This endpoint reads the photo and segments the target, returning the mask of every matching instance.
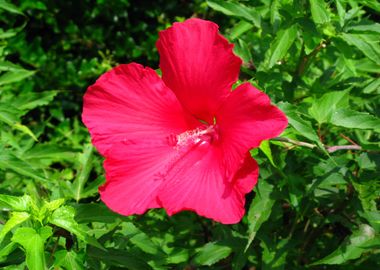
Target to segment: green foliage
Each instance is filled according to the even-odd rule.
[[[375,232],[373,228],[365,224],[362,224],[357,231],[353,232],[339,247],[339,248],[324,258],[318,261],[313,263],[313,265],[322,264],[341,264],[349,260],[356,259],[358,258],[371,247],[376,248],[380,247],[380,237]]]
[[[342,0],[324,1],[320,0],[202,1],[135,1],[131,0],[97,1],[0,0],[0,269],[196,269],[361,269],[380,270],[380,212],[379,143],[380,45],[379,4],[377,0],[355,1]],[[92,146],[87,131],[81,123],[82,97],[86,88],[101,74],[119,63],[137,62],[158,68],[158,55],[154,45],[160,30],[192,16],[213,20],[220,25],[220,31],[235,45],[234,50],[244,61],[240,81],[249,81],[269,95],[288,117],[289,126],[279,138],[263,142],[260,148],[250,151],[260,166],[259,182],[247,199],[247,213],[239,224],[228,226],[219,224],[186,211],[169,218],[161,209],[152,210],[144,215],[125,217],[112,212],[100,202],[97,189],[104,181],[102,159]]]
[[[254,239],[262,224],[267,221],[271,214],[273,205],[274,205],[275,201],[272,194],[274,187],[266,182],[260,181],[258,184],[256,196],[252,202],[250,206],[247,217],[248,221],[248,233],[249,233],[247,246],[245,247],[246,251]]]

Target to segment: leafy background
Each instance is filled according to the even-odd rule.
[[[380,4],[375,0],[344,0],[176,1],[91,0],[73,1],[21,0],[12,2],[0,0],[0,268],[5,269],[276,269],[380,269],[380,177],[379,173],[380,89],[380,25],[376,22],[380,16]],[[288,116],[290,125],[280,137],[266,142],[250,152],[260,163],[260,178],[258,186],[247,197],[247,214],[239,224],[226,226],[198,216],[190,212],[184,212],[169,218],[162,210],[153,210],[142,216],[123,217],[111,212],[99,200],[97,188],[104,180],[101,158],[91,145],[89,136],[80,119],[83,93],[98,76],[119,63],[137,62],[158,68],[158,57],[155,44],[159,30],[192,16],[212,20],[220,25],[220,30],[235,46],[235,51],[244,61],[240,80],[251,82],[267,93]]]

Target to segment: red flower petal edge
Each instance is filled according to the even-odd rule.
[[[105,158],[106,183],[99,188],[102,201],[112,210],[123,215],[142,214],[150,208],[164,208],[169,215],[185,210],[194,211],[198,214],[225,224],[239,223],[244,214],[245,195],[255,186],[258,176],[258,167],[256,161],[249,155],[249,150],[259,146],[260,142],[279,135],[287,126],[286,116],[276,107],[271,105],[269,97],[248,83],[241,84],[236,90],[231,91],[231,87],[237,81],[241,60],[231,52],[233,45],[220,35],[216,24],[199,19],[190,19],[182,23],[176,23],[171,27],[161,32],[157,45],[160,55],[161,79],[153,70],[134,63],[119,66],[102,75],[95,84],[89,87],[84,97],[83,121],[90,131],[93,144]]]

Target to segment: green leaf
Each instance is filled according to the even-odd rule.
[[[11,242],[4,246],[0,247],[0,262],[3,262],[9,254],[10,254],[17,248],[17,244],[15,242]]]
[[[14,107],[8,104],[0,103],[0,121],[1,121],[11,126],[20,121],[20,119],[21,111]]]
[[[84,148],[84,152],[81,156],[80,162],[81,164],[79,173],[73,184],[73,190],[72,188],[73,195],[75,200],[78,201],[82,198],[82,195],[83,189],[90,175],[90,173],[93,167],[93,151],[94,149],[92,145],[88,145]]]
[[[348,31],[357,32],[371,32],[380,33],[380,24],[378,23],[373,23],[369,24],[360,24],[348,26],[347,29]]]
[[[234,52],[242,59],[244,63],[248,63],[251,61],[252,57],[250,50],[248,47],[247,43],[241,39],[238,39],[235,47],[234,48]]]
[[[256,196],[252,202],[248,211],[248,241],[245,249],[246,251],[254,239],[258,231],[263,223],[269,219],[273,206],[275,202],[275,199],[271,197],[274,187],[266,181],[259,181],[256,190]]]
[[[74,220],[75,214],[75,208],[68,206],[62,206],[53,212],[49,219],[50,223],[62,228],[76,235],[80,239],[89,244],[99,248],[103,248],[98,242],[98,241],[87,233],[88,229],[85,225],[80,225]]]
[[[290,239],[283,239],[278,241],[278,243],[273,243],[270,239],[266,239],[261,241],[260,245],[263,249],[262,258],[263,262],[263,266],[262,269],[265,270],[281,270],[285,269],[286,259],[287,256],[290,249],[288,246],[289,240]]]
[[[250,23],[244,20],[242,20],[234,26],[231,30],[230,37],[231,40],[233,40],[239,37],[246,32],[252,29],[253,27],[254,26]]]
[[[376,199],[378,199],[377,189],[379,189],[379,184],[369,182],[364,185],[358,184],[354,184],[355,190],[358,192],[360,201],[363,209],[368,212],[375,211],[377,210],[376,203]]]
[[[270,162],[274,167],[277,167],[274,162],[270,146],[269,140],[264,140],[266,141],[262,141],[259,147],[260,150],[266,155]]]
[[[361,170],[365,169],[366,170],[375,170],[377,169],[377,165],[376,160],[370,153],[361,153],[360,156],[357,157],[357,161],[359,166]],[[380,185],[380,182],[379,183]]]
[[[378,35],[360,34],[355,34],[341,33],[341,38],[349,44],[354,46],[358,49],[365,55],[374,62],[379,65],[380,63],[380,46],[378,40]]]
[[[348,107],[348,91],[336,91],[330,92],[325,94],[320,98],[313,101],[312,105],[309,110],[309,114],[320,124],[330,122],[333,114],[337,109],[344,108]]]
[[[321,0],[310,0],[310,5],[312,17],[313,21],[317,24],[322,24],[326,23],[330,21],[330,19],[328,11],[326,7],[325,1]]]
[[[368,94],[370,94],[374,92],[377,94],[380,94],[380,78],[376,78],[378,79],[374,79],[363,89],[363,93]]]
[[[252,22],[256,27],[260,27],[261,25],[261,21],[260,14],[256,11],[241,4],[242,3],[237,3],[228,1],[214,0],[207,0],[207,4],[212,8],[229,16],[234,16],[239,17]]]
[[[170,253],[166,259],[166,263],[169,264],[179,264],[185,262],[187,262],[189,259],[189,255],[190,251],[185,249],[179,248],[174,248]]]
[[[162,251],[159,248],[150,238],[150,237],[140,230],[133,224],[129,222],[125,222],[122,226],[123,235],[127,236],[131,242],[139,248],[146,253],[154,255],[163,255]]]
[[[359,212],[359,216],[360,215],[366,219],[371,225],[375,230],[378,235],[380,232],[380,213],[377,209],[374,211],[369,211]]]
[[[275,31],[277,30],[280,23],[281,23],[282,19],[279,12],[281,3],[280,2],[279,0],[273,0],[272,2],[271,0],[270,11],[270,22],[273,26],[273,28]]]
[[[335,0],[337,10],[339,18],[339,23],[341,27],[343,27],[345,23],[345,17],[346,13],[345,8],[344,8],[341,0]]]
[[[26,70],[20,66],[8,61],[0,61],[0,71],[15,71]]]
[[[60,206],[66,201],[62,198],[48,202],[44,202],[42,207],[41,210],[42,212],[45,209],[50,212],[52,212],[60,207]]]
[[[360,3],[367,6],[376,11],[379,13],[380,11],[380,3],[376,0],[362,0]]]
[[[5,223],[1,231],[0,232],[0,243],[8,232],[12,230],[13,228],[29,219],[30,218],[30,214],[26,212],[12,212],[10,219]]]
[[[331,264],[341,264],[351,260],[359,258],[363,253],[370,250],[372,246],[380,246],[380,240],[379,236],[376,236],[374,229],[370,226],[366,224],[361,224],[358,230],[352,233],[352,235],[345,239],[345,241],[333,252],[324,258],[313,263],[310,265]]]
[[[37,169],[33,168],[33,166],[25,161],[15,156],[11,153],[6,151],[2,151],[1,153],[0,151],[0,169],[5,170],[10,170],[14,171],[19,174],[25,176],[39,180],[46,181],[46,178],[45,178],[42,170]]]
[[[49,164],[52,162],[66,160],[72,160],[75,156],[75,152],[71,149],[67,147],[60,146],[52,144],[46,144],[38,143],[32,148],[25,152],[23,155],[26,161],[30,162],[35,161],[39,161],[41,164],[41,161],[47,162]]]
[[[47,226],[39,228],[38,230],[32,229],[34,228],[26,227],[18,228],[12,238],[12,241],[17,243],[21,245],[25,249],[26,259],[26,263],[29,270],[38,270],[47,269],[46,266],[44,248],[45,241],[52,235],[52,228]]]
[[[24,15],[20,10],[19,8],[12,4],[3,0],[0,0],[0,9],[3,9],[11,13],[22,15]]]
[[[304,45],[305,54],[310,56],[308,56],[308,57],[312,56],[312,52],[314,55],[316,48],[323,42],[323,38],[322,34],[319,33],[315,24],[314,24],[309,20],[305,19],[300,23],[302,26],[302,34]]]
[[[20,81],[35,74],[35,71],[23,70],[18,70],[16,71],[9,71],[5,73],[0,76],[0,86]]]
[[[31,110],[37,107],[47,105],[51,102],[58,93],[58,91],[43,91],[45,92],[33,93],[27,93],[19,95],[12,104],[12,105],[20,110],[27,111]]]
[[[355,65],[355,68],[359,71],[364,72],[373,73],[377,74],[380,68],[380,65],[375,63],[369,59],[367,58],[363,58],[356,61],[354,61]]]
[[[0,194],[0,208],[5,208],[11,210],[23,212],[24,211],[28,212],[30,208],[31,201],[31,197],[28,195],[18,196],[14,196],[2,194]]]
[[[34,141],[38,141],[38,140],[35,134],[26,126],[19,123],[16,123],[12,125],[12,128],[18,130],[31,137]]]
[[[293,25],[285,29],[279,30],[274,40],[271,44],[270,48],[268,52],[268,60],[267,68],[271,68],[275,65],[276,65],[278,61],[284,58],[297,36],[297,34],[298,28],[296,24],[293,24]]]
[[[23,112],[8,104],[0,103],[0,121],[5,123],[9,125],[14,129],[18,130],[26,134],[31,137],[36,141],[38,141],[38,140],[32,131],[26,126],[19,123],[21,121],[20,118],[23,113]]]
[[[200,248],[195,256],[194,260],[196,264],[201,265],[205,265],[210,266],[223,259],[230,255],[232,251],[232,248],[223,244],[219,242],[210,242],[205,245],[201,248]]]
[[[84,267],[83,256],[81,256],[76,253],[72,250],[70,251],[64,250],[60,250],[56,252],[55,251],[54,258],[55,258],[54,265],[56,267],[63,267],[66,269],[72,269],[79,270],[84,269]]]
[[[104,184],[105,180],[104,176],[102,175],[101,175],[96,178],[96,179],[91,181],[88,185],[86,185],[81,195],[82,198],[86,198],[91,197],[97,194],[98,194],[98,190],[100,185]]]
[[[320,141],[318,136],[314,129],[311,127],[311,123],[308,121],[304,120],[301,116],[296,113],[297,112],[296,107],[288,103],[283,102],[278,104],[281,109],[286,115],[288,119],[290,125],[303,136],[308,139],[318,143],[320,145]]]
[[[79,204],[75,205],[76,213],[76,219],[78,223],[100,222],[107,223],[113,223],[118,219],[124,217],[112,211],[102,203],[90,203],[88,204]]]
[[[349,128],[362,129],[369,129],[380,130],[380,119],[374,116],[364,112],[359,112],[348,109],[341,109],[333,113],[331,121],[332,124],[338,126]]]
[[[98,249],[90,247],[87,253],[89,257],[93,258],[97,261],[101,260],[102,261],[106,261],[108,264],[133,270],[149,270],[153,268],[142,258],[140,258],[129,252],[125,250],[120,250],[109,248],[105,250]]]
[[[26,22],[24,22],[21,26],[7,30],[8,31],[4,31],[1,27],[0,30],[0,39],[5,39],[10,38],[16,35],[22,30],[23,30],[26,25]]]

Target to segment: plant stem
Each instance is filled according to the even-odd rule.
[[[339,150],[362,150],[362,147],[358,145],[343,145],[339,146],[335,146],[327,147],[326,150],[330,153],[332,153]]]
[[[318,146],[314,144],[309,143],[300,141],[297,141],[292,139],[281,137],[276,137],[270,140],[276,141],[279,141],[292,144],[297,146],[306,147],[312,149],[317,148]],[[362,147],[358,145],[354,144],[356,145],[345,145],[329,146],[325,146],[325,150],[326,149],[328,153],[332,153],[341,150],[362,150]]]
[[[305,147],[313,149],[313,148],[318,147],[315,145],[310,143],[298,141],[291,139],[283,137],[276,137],[272,139],[271,140],[284,142],[299,146]]]

